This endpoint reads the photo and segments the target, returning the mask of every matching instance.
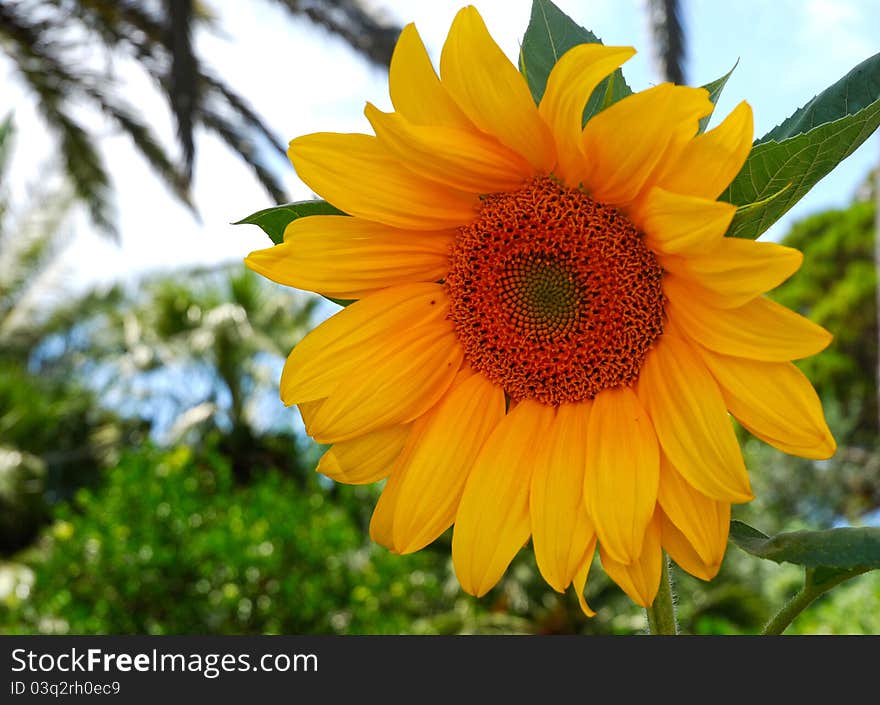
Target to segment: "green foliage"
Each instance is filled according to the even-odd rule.
[[[30,600],[7,608],[4,631],[56,631],[78,633],[276,633],[393,632],[411,630],[416,612],[441,607],[445,602],[441,578],[427,553],[398,558],[364,542],[364,535],[339,501],[328,501],[328,493],[313,483],[305,490],[297,481],[265,467],[249,486],[237,486],[227,460],[211,451],[198,458],[186,447],[163,451],[148,447],[124,455],[100,490],[81,490],[73,504],[57,511],[57,521],[29,560],[34,576]]]
[[[10,554],[31,541],[53,503],[70,496],[79,487],[97,482],[102,465],[112,461],[120,445],[139,443],[143,435],[138,423],[125,423],[115,413],[99,406],[93,393],[74,380],[62,381],[54,377],[31,374],[19,363],[7,361],[0,365],[0,449],[8,461],[0,471],[1,492],[0,503],[3,518],[0,522],[0,554]]]
[[[32,541],[41,525],[47,519],[48,509],[44,500],[46,465],[41,458],[17,449],[0,446],[0,553],[7,553],[26,545]]]
[[[751,206],[736,217],[727,232],[728,236],[755,238],[765,231],[796,203],[823,177],[829,173],[869,137],[880,124],[880,53],[861,63],[836,83],[818,95],[789,118],[755,143],[743,168],[720,199],[742,207]]]

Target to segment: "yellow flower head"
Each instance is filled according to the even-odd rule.
[[[828,332],[762,295],[798,270],[801,253],[779,245],[724,237],[736,206],[715,200],[739,171],[752,146],[751,108],[743,102],[715,129],[698,135],[698,122],[714,109],[706,90],[663,83],[606,107],[582,126],[584,103],[600,82],[635,53],[631,48],[580,44],[563,55],[553,69],[537,107],[522,76],[491,38],[476,8],[459,11],[442,50],[439,79],[414,26],[403,29],[390,69],[391,114],[366,105],[374,135],[319,133],[292,140],[289,155],[302,181],[349,216],[311,216],[291,222],[282,245],[250,254],[247,265],[276,282],[343,299],[358,299],[308,334],[289,356],[281,380],[281,399],[300,408],[309,435],[331,445],[317,469],[337,481],[366,484],[388,478],[371,523],[371,537],[399,554],[420,550],[453,525],[453,561],[462,588],[478,597],[493,587],[530,536],[542,576],[559,592],[573,584],[585,613],[583,588],[597,544],[605,571],[640,605],[650,605],[659,585],[663,548],[685,570],[708,581],[717,573],[725,552],[731,505],[753,498],[729,412],[754,435],[791,454],[826,459],[836,450],[813,387],[790,361],[814,354],[830,343]]]

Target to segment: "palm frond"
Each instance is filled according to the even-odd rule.
[[[166,45],[170,50],[171,58],[167,86],[169,102],[177,124],[178,139],[183,151],[184,173],[187,183],[191,180],[195,150],[193,138],[194,122],[198,100],[198,85],[199,63],[192,47],[193,9],[192,0],[165,0],[167,19],[167,32]]]
[[[219,94],[217,98],[221,99],[252,129],[263,136],[266,140],[281,156],[286,157],[286,146],[284,142],[248,104],[245,100],[230,87],[219,79],[206,72],[200,76],[200,80],[207,86],[207,90]]]
[[[188,206],[191,211],[195,212],[195,207],[191,199],[190,188],[190,179],[172,162],[165,149],[149,126],[136,117],[134,109],[123,100],[115,96],[105,94],[97,87],[83,85],[83,90],[101,109],[128,137],[157,174],[181,202]]]
[[[281,6],[293,15],[303,15],[332,34],[340,37],[354,49],[376,65],[387,67],[390,63],[396,41],[400,33],[401,28],[381,18],[357,0],[327,0],[307,2],[300,0],[272,0],[273,3]]]
[[[102,230],[112,235],[116,234],[110,199],[110,179],[93,139],[77,120],[72,117],[68,103],[71,87],[76,84],[76,80],[53,53],[55,46],[48,36],[46,23],[41,21],[30,22],[14,10],[20,6],[16,2],[6,5],[0,4],[0,33],[6,40],[8,51],[13,55],[14,63],[26,84],[38,97],[43,117],[59,141],[62,159],[76,194],[87,206],[94,222]]]
[[[270,166],[266,164],[249,133],[248,126],[234,123],[205,103],[200,109],[199,118],[201,123],[208,129],[216,133],[228,147],[240,156],[249,166],[253,171],[256,177],[274,201],[279,204],[288,200],[286,192],[280,182],[276,179]]]

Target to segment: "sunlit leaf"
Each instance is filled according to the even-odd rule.
[[[804,196],[819,180],[829,173],[867,139],[880,126],[880,53],[856,67],[843,78],[818,95],[776,128],[756,142],[743,168],[720,199],[742,206],[764,202],[753,210],[748,218],[732,224],[727,234],[731,236],[755,238],[765,231]],[[780,198],[769,198],[787,187]]]
[[[314,215],[346,215],[341,211],[323,200],[311,200],[291,203],[263,209],[233,224],[254,224],[259,226],[270,238],[276,244],[280,244],[283,240],[284,231],[288,224],[299,218]]]
[[[790,189],[791,184],[786,184],[782,189],[766,198],[757,202],[738,207],[736,212],[727,232],[728,236],[738,236],[738,233],[745,232],[750,232],[760,227],[760,223],[764,218],[768,207]]]

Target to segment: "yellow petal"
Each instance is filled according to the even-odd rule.
[[[584,485],[584,496],[589,516],[593,520],[600,543],[611,557],[621,563],[631,563],[637,559],[642,549],[641,543],[655,508],[659,478],[659,456],[657,439],[649,417],[633,391],[626,386],[602,391],[595,397],[589,419],[586,443],[586,469]]]
[[[280,391],[283,402],[288,405],[322,399],[330,395],[347,376],[351,370],[358,370],[385,351],[398,333],[429,324],[444,321],[447,313],[447,299],[441,285],[429,283],[403,285],[378,292],[346,307],[316,327],[299,342],[288,357],[281,376]]]
[[[654,187],[648,193],[633,218],[645,234],[645,242],[656,254],[678,254],[689,256],[708,253],[719,245],[737,209],[731,204],[676,194]]]
[[[484,445],[468,477],[456,517],[453,534],[452,555],[456,574],[463,590],[479,598],[495,585],[530,534],[529,500],[530,481],[535,462],[534,445],[544,433],[553,415],[552,407],[529,401],[518,403],[497,426]]]
[[[414,25],[409,23],[402,31],[398,39],[391,61],[389,73],[389,91],[394,108],[409,121],[418,125],[439,125],[469,129],[473,126],[442,85],[435,71],[422,41]]]
[[[394,521],[394,544],[403,553],[417,551],[433,541],[453,523],[465,483],[478,453],[490,434],[506,414],[504,392],[480,374],[474,374],[454,388],[429,412],[425,428],[415,449],[405,464],[406,469],[398,497],[398,505]]]
[[[295,220],[286,229],[284,243],[250,253],[244,262],[250,269],[280,284],[306,290],[341,299],[358,299],[384,288],[418,282],[431,282],[441,280],[449,269],[448,252],[455,231],[424,231],[402,230],[359,218],[343,216],[312,216]]]
[[[579,184],[571,179],[577,177],[583,162],[582,139],[584,107],[592,92],[605,77],[634,55],[636,51],[630,47],[610,47],[599,44],[581,44],[570,49],[558,60],[551,70],[538,111],[554,133],[559,161],[554,173],[575,188]]]
[[[741,169],[752,147],[753,133],[753,121],[752,110],[746,102],[742,102],[731,112],[723,122],[713,129],[696,137],[686,145],[676,161],[671,163],[667,172],[658,181],[658,185],[672,192],[710,199],[715,199],[724,191]]]
[[[409,426],[400,425],[380,429],[344,442],[335,444],[323,454],[315,470],[336,481],[348,484],[367,484],[379,481],[388,475],[396,457],[400,454],[409,433]]]
[[[782,283],[800,267],[804,257],[800,251],[773,243],[724,237],[706,253],[690,254],[684,257],[674,256],[660,257],[661,265],[667,270],[682,278],[700,300],[711,306],[719,308],[733,308],[741,306]]]
[[[665,514],[681,532],[706,565],[719,565],[725,553],[728,536],[730,517],[730,504],[712,499],[694,489],[671,464],[665,455],[661,454],[658,500]]]
[[[375,137],[360,134],[316,133],[294,139],[290,144],[288,155],[300,178],[315,192],[346,213],[394,227],[422,230],[433,230],[459,226],[471,221],[477,213],[478,201],[474,195],[461,192],[416,175],[391,156]]]
[[[417,447],[427,425],[429,415],[425,414],[417,419],[409,427],[409,432],[403,448],[394,462],[387,480],[372,515],[370,525],[370,536],[373,541],[387,548],[395,553],[400,553],[399,548],[395,546],[393,528],[397,509],[399,505],[398,499],[401,486],[406,472],[408,460]]]
[[[296,405],[300,413],[304,425],[308,426],[323,403],[325,399],[322,398],[307,402],[300,403]]]
[[[811,356],[821,351],[831,342],[832,336],[828,331],[789,309],[765,297],[758,297],[739,307],[731,309],[714,308],[697,299],[674,277],[666,277],[663,281],[663,289],[667,297],[666,310],[668,316],[689,337],[707,348],[723,354],[765,361],[787,361]]]
[[[555,164],[556,158],[552,134],[538,113],[525,79],[493,40],[477,10],[471,5],[457,12],[442,51],[440,66],[442,82],[461,109],[476,126],[522,156],[538,173],[549,173]]]
[[[389,342],[387,349],[375,351],[375,358],[358,370],[350,369],[338,387],[328,395],[306,430],[318,443],[338,443],[382,427],[410,422],[431,408],[448,390],[461,365],[463,353],[450,322],[444,321],[397,333]]]
[[[588,575],[593,559],[597,544],[597,540],[594,534],[590,542],[584,555],[584,557],[572,582],[579,604],[584,614],[588,617],[594,617],[597,613],[590,608],[586,601],[584,593]]]
[[[557,592],[563,592],[571,583],[583,560],[584,551],[595,533],[583,502],[583,490],[586,461],[586,437],[591,402],[585,401],[579,404],[561,404],[549,429],[537,447],[537,456],[531,482],[530,500],[531,529],[535,554],[540,573]]]
[[[393,518],[397,503],[397,490],[399,486],[399,480],[392,474],[386,482],[372,515],[370,525],[370,536],[373,541],[387,548],[393,552],[398,553],[394,548],[393,537]]]
[[[638,386],[639,397],[648,410],[662,448],[671,463],[693,487],[712,498],[730,502],[744,502],[752,499],[749,481],[731,421],[716,383],[704,364],[684,339],[667,332],[656,341],[654,349],[649,352],[640,374]]]
[[[655,173],[663,170],[667,161],[677,157],[683,147],[697,132],[699,119],[710,113],[713,107],[705,89],[690,88],[665,83],[632,95],[610,106],[590,119],[583,130],[583,149],[586,156],[581,181],[596,200],[613,205],[624,205],[635,199],[641,191],[652,183]]]
[[[662,572],[662,560],[660,518],[659,511],[646,528],[641,552],[631,564],[622,563],[615,560],[600,541],[600,558],[605,571],[635,603],[647,608],[652,604],[657,593]]]
[[[836,450],[836,443],[827,425],[820,400],[810,382],[796,366],[789,362],[764,362],[722,355],[703,349],[697,349],[718,383],[728,410],[754,435],[786,453],[813,459],[828,459]]]
[[[431,125],[417,125],[406,121],[401,115],[379,111],[376,107],[368,103],[365,113],[383,147],[409,169],[423,178],[441,183],[455,190],[479,194],[484,194],[519,189],[534,173],[534,169],[520,156],[488,136],[474,129],[466,130],[460,128]]]
[[[703,580],[708,581],[715,577],[721,566],[720,558],[717,563],[706,563],[696,551],[688,539],[668,517],[663,515],[661,525],[661,540],[662,546],[677,565],[690,574]]]

